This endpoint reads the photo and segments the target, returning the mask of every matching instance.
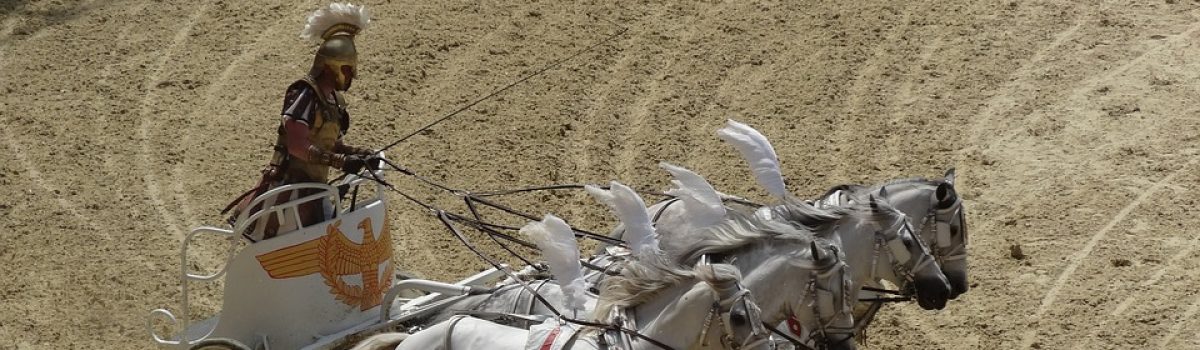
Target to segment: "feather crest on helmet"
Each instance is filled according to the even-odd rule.
[[[320,8],[308,16],[306,24],[300,35],[302,39],[318,43],[338,33],[345,33],[351,35],[355,35],[368,27],[370,21],[369,14],[364,5],[353,5],[349,3],[332,3],[328,7]]]

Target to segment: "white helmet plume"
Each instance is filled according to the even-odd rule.
[[[626,231],[624,236],[635,256],[639,257],[657,253],[659,249],[658,235],[651,221],[643,198],[630,188],[616,181],[611,181],[609,191],[588,184],[584,189],[599,201],[607,205],[624,225]]]
[[[579,251],[574,232],[566,222],[552,214],[547,214],[541,222],[531,222],[520,229],[521,233],[530,237],[538,246],[552,273],[561,286],[562,291],[566,298],[565,302],[567,307],[574,310],[584,310],[586,299],[585,295],[586,287],[583,277]]]
[[[784,183],[778,159],[774,150],[767,138],[756,130],[746,125],[730,119],[725,127],[717,131],[717,136],[721,139],[734,145],[749,164],[758,182],[762,186],[771,194],[782,200],[787,197],[786,187]]]
[[[320,43],[336,32],[345,32],[353,36],[368,27],[370,21],[368,13],[364,5],[353,5],[349,3],[331,3],[328,7],[320,8],[307,17],[307,22],[300,35],[302,39],[316,43]]]
[[[670,182],[676,187],[666,192],[682,200],[687,218],[683,221],[689,224],[693,229],[711,226],[723,221],[727,213],[719,193],[700,175],[688,169],[664,162],[660,162],[659,167],[671,173],[674,179]]]

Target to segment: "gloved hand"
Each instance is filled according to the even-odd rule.
[[[360,155],[346,155],[343,161],[341,169],[343,172],[351,174],[358,174],[367,164],[365,157]]]
[[[365,160],[365,165],[368,170],[373,171],[379,170],[382,164],[382,158],[373,153],[366,156],[364,160]]]

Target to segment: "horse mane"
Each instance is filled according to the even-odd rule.
[[[676,261],[681,264],[692,264],[698,261],[704,255],[729,255],[735,252],[761,250],[780,245],[779,242],[793,242],[797,244],[807,244],[815,239],[813,232],[805,227],[797,227],[785,222],[764,219],[757,216],[734,211],[730,211],[727,220],[719,224],[711,226],[693,234],[700,237],[689,242],[680,248],[676,257]],[[800,259],[807,259],[811,261],[811,253],[805,249],[800,249],[795,252]]]
[[[856,213],[870,212],[867,216],[868,220],[875,223],[881,229],[887,229],[894,223],[900,220],[907,219],[907,214],[896,208],[888,201],[880,198],[872,203],[870,197],[863,201],[857,201],[851,206]]]
[[[690,269],[680,266],[694,266],[705,255],[728,255],[740,252],[759,252],[763,255],[778,254],[777,248],[786,244],[804,248],[817,238],[813,231],[834,228],[843,219],[851,217],[877,221],[887,225],[894,216],[863,217],[869,204],[856,205],[850,208],[836,208],[832,210],[821,210],[799,200],[785,200],[784,204],[772,209],[781,219],[769,219],[733,210],[727,212],[727,220],[687,234],[690,239],[671,255],[666,252],[651,254],[628,261],[619,275],[606,278],[602,284],[601,295],[595,314],[596,319],[605,319],[613,307],[626,307],[646,302],[665,289],[676,286],[685,281],[698,279],[712,282],[712,278],[732,278],[729,272],[721,272],[701,265]],[[810,269],[820,269],[812,261],[812,253],[807,249],[796,249],[789,252],[799,264],[807,262]]]
[[[930,184],[937,184],[943,182],[940,180],[929,179],[924,177],[912,177],[908,178],[902,178],[889,180],[880,185],[883,186],[898,184],[909,184],[913,183]]]
[[[869,189],[869,187],[867,186],[855,184],[843,184],[832,187],[819,197],[821,198],[825,198],[829,196],[838,191],[844,191],[842,192],[852,193],[861,191],[865,189]]]
[[[597,320],[605,320],[613,308],[634,306],[648,301],[663,291],[687,281],[704,281],[717,287],[741,280],[741,273],[737,268],[726,264],[696,265],[690,270],[678,267],[666,254],[661,252],[657,254],[647,254],[627,262],[619,275],[605,278],[602,283],[600,296],[593,317]]]
[[[911,177],[907,178],[894,179],[875,185],[844,184],[835,186],[829,189],[821,198],[825,198],[839,190],[843,191],[853,198],[860,200],[866,199],[865,195],[878,191],[882,188],[895,185],[927,185],[936,187],[946,182],[942,179],[931,179],[923,177]]]
[[[784,198],[783,204],[771,208],[773,214],[795,225],[799,225],[804,229],[815,232],[825,232],[833,228],[845,216],[849,214],[849,210],[842,208],[832,208],[826,209],[818,208],[808,203],[793,197]]]

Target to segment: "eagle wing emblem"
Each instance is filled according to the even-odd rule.
[[[340,229],[341,221],[335,221],[327,226],[326,236],[257,256],[260,263],[270,276],[275,279],[299,277],[319,273],[336,298],[351,306],[359,306],[363,311],[380,304],[383,292],[391,285],[393,268],[390,262],[393,252],[388,223],[385,215],[384,228],[376,238],[370,217],[360,222],[358,226],[363,232],[362,243],[357,243],[349,239]],[[351,285],[342,280],[340,276],[361,275],[362,285]],[[389,262],[382,272],[382,281],[379,280],[379,264]]]
[[[256,257],[269,276],[274,279],[281,279],[299,277],[320,272],[320,246],[323,239],[315,239],[260,255]]]

